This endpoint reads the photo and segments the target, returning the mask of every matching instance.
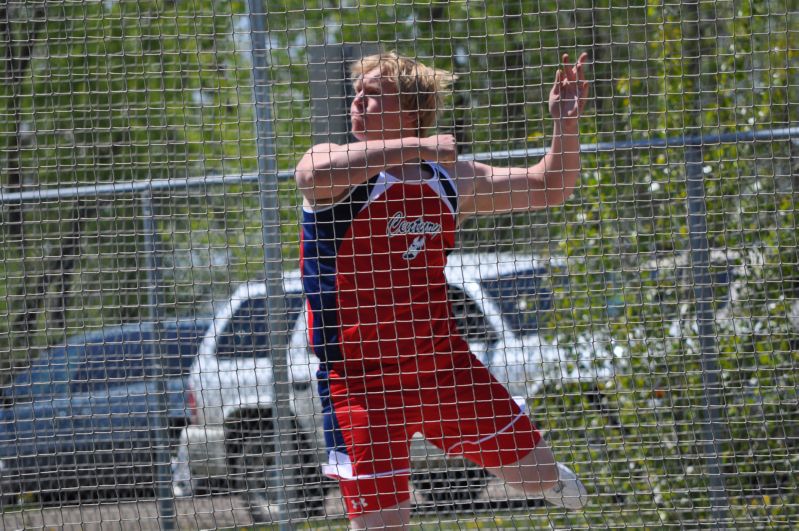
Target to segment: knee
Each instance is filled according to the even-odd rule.
[[[488,470],[493,474],[504,480],[509,487],[522,491],[527,494],[536,494],[555,486],[559,478],[559,472],[553,454],[547,447],[542,445],[513,465]]]

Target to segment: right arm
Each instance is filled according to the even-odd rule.
[[[450,142],[443,142],[440,136],[423,138],[411,137],[383,140],[370,140],[342,145],[334,144],[318,144],[307,151],[296,166],[295,177],[297,185],[307,204],[312,205],[319,203],[329,204],[344,196],[350,188],[363,183],[376,174],[389,168],[401,165],[412,160],[437,160],[441,158],[441,152]],[[454,147],[454,138],[450,144]]]

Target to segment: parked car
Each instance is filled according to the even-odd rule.
[[[75,499],[153,495],[157,429],[164,429],[168,438],[174,442],[189,419],[185,396],[186,376],[195,359],[199,344],[209,325],[207,320],[191,319],[164,323],[159,331],[152,323],[128,324],[70,337],[64,345],[49,349],[35,359],[2,390],[0,414],[0,488],[6,501],[16,495],[34,493],[43,504]],[[157,377],[162,380],[166,407],[163,412]],[[155,375],[152,360],[158,354],[159,372]]]
[[[265,285],[261,282],[252,282],[239,286],[221,312],[217,314],[202,343],[189,378],[189,394],[192,405],[191,423],[182,434],[176,488],[177,495],[208,487],[223,487],[249,493],[253,505],[267,506],[270,500],[269,470],[274,464],[275,412],[273,360],[266,338]],[[553,306],[553,283],[563,275],[550,275],[554,262],[542,262],[529,257],[499,254],[451,255],[446,271],[451,303],[459,326],[473,351],[522,403],[539,389],[547,376],[568,379],[596,378],[603,369],[596,352],[587,347],[580,354],[594,371],[581,371],[577,365],[564,362],[564,355],[556,345],[542,343],[538,334],[539,319]],[[290,471],[289,491],[297,508],[309,514],[320,511],[326,481],[320,478],[320,463],[328,463],[321,426],[321,409],[315,379],[317,360],[309,354],[301,282],[298,270],[284,276],[287,307],[286,318],[291,332],[287,356],[293,426],[290,434],[281,433],[283,443],[299,447],[299,459]],[[447,461],[440,451],[420,439],[412,445],[413,477],[415,488],[433,501],[469,500],[487,484],[483,472],[461,462]]]

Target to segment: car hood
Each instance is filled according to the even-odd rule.
[[[195,370],[192,375],[191,384],[193,391],[199,394],[197,407],[203,407],[207,423],[222,419],[214,419],[215,413],[213,408],[221,408],[225,411],[248,406],[269,405],[274,402],[274,381],[272,360],[266,357],[250,359],[218,360],[212,356],[203,356],[198,359]]]

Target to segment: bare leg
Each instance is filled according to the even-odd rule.
[[[559,477],[555,459],[553,453],[542,440],[533,451],[514,464],[493,468],[486,468],[489,473],[505,481],[508,486],[521,490],[526,494],[533,495],[538,494],[555,486]]]
[[[366,513],[351,520],[351,524],[350,528],[354,530],[361,530],[378,529],[398,531],[408,529],[410,520],[411,502],[408,500],[393,507],[387,508],[372,512]]]

